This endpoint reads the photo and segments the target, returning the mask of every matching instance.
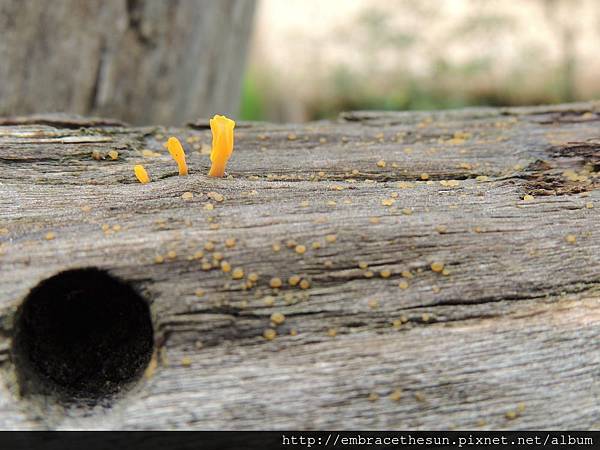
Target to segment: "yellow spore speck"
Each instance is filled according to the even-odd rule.
[[[381,278],[389,278],[391,275],[391,271],[387,269],[383,269],[385,270],[380,271],[380,274]]]
[[[207,197],[219,203],[224,201],[225,197],[221,194],[217,192],[208,192],[207,195]]]
[[[108,153],[109,158],[112,160],[117,160],[119,156],[119,153],[115,150],[110,150]]]
[[[572,234],[570,234],[566,236],[565,239],[567,243],[572,244],[576,243],[576,236]]]
[[[337,204],[337,202],[333,200],[330,200],[326,202],[327,206],[336,206]]]
[[[413,210],[410,208],[403,208],[402,210],[402,214],[407,215],[411,215],[413,214]]]
[[[484,175],[480,175],[475,178],[477,182],[485,182],[489,180],[489,177]]]
[[[379,160],[376,164],[377,166],[381,168],[385,168],[386,166],[386,161],[384,160]]]
[[[154,260],[156,264],[162,264],[164,261],[164,257],[160,255],[156,255]]]
[[[403,280],[401,281],[400,281],[399,285],[398,285],[400,289],[407,289],[409,286],[408,282],[407,282]]]
[[[204,209],[209,210],[214,210],[214,205],[212,203],[208,202],[206,204],[205,202]]]
[[[275,339],[275,338],[277,335],[277,334],[276,330],[270,328],[265,330],[264,329],[263,336],[264,338],[269,341]]]
[[[192,362],[191,358],[189,357],[183,357],[181,361],[181,365],[185,367],[187,367],[191,366]]]
[[[236,239],[234,238],[229,238],[225,240],[225,245],[230,248],[231,248],[235,247],[236,243]]]
[[[429,322],[431,319],[431,315],[428,313],[423,313],[421,316],[421,320],[424,322]]]
[[[369,401],[374,402],[378,400],[379,400],[379,395],[377,393],[373,392],[369,394],[368,399]]]
[[[432,263],[431,262],[430,268],[431,266],[431,270],[437,273],[438,273],[442,272],[444,268],[444,263],[442,262],[436,261]]]
[[[327,332],[327,335],[330,337],[336,337],[337,335],[337,329],[335,328],[329,328]]]
[[[211,252],[215,250],[215,244],[213,242],[209,241],[205,243],[204,248],[206,250]]]
[[[55,233],[51,232],[47,232],[45,236],[46,241],[47,240],[51,240],[55,239]]]
[[[270,317],[271,322],[276,326],[283,324],[285,321],[285,315],[279,312],[274,312]]]
[[[337,239],[337,235],[333,234],[329,234],[328,236],[327,234],[325,238],[328,243],[332,243],[336,242]]]
[[[203,297],[205,293],[206,292],[202,289],[200,288],[195,291],[195,295],[198,297]]]
[[[370,223],[373,224],[379,224],[380,222],[380,218],[378,217],[371,217],[369,220]]]
[[[281,245],[277,243],[276,243],[272,245],[272,250],[275,252],[279,252],[281,249]]]
[[[267,296],[263,299],[263,303],[266,305],[264,306],[273,306],[275,302],[275,298],[271,296]]]
[[[212,264],[206,261],[202,262],[201,268],[205,271],[211,270],[212,268]]]
[[[208,175],[212,177],[223,177],[227,163],[232,154],[234,143],[234,133],[235,121],[232,120],[222,115],[215,115],[210,121],[210,126],[212,133],[212,148],[210,158],[212,164]]]
[[[193,198],[193,193],[191,192],[184,192],[181,196],[181,198],[185,200],[189,200]]]
[[[258,274],[254,272],[252,272],[248,274],[248,277],[247,277],[249,281],[254,283],[255,282],[258,280]]]
[[[310,287],[310,282],[308,280],[304,279],[299,283],[299,287],[302,289],[309,289]]]
[[[288,282],[290,286],[296,286],[301,280],[301,278],[299,276],[295,275],[289,277]]]
[[[373,272],[369,270],[368,270],[364,272],[364,277],[367,278],[372,278],[374,276],[374,272]]]
[[[402,390],[400,389],[396,389],[389,395],[390,400],[398,402],[402,397]]]
[[[295,248],[295,252],[299,254],[304,254],[306,251],[306,247],[303,245],[297,245]]]
[[[312,243],[311,246],[314,249],[320,249],[321,247],[321,243],[317,241],[316,241]]]
[[[222,261],[220,265],[223,272],[227,273],[231,271],[231,265],[226,261]]]
[[[282,281],[280,278],[276,277],[275,277],[270,280],[270,287],[273,288],[280,288],[282,285]]]
[[[297,336],[298,332],[296,328],[292,328],[291,330],[290,328],[290,335],[293,336]]]
[[[368,307],[372,309],[376,309],[379,308],[379,301],[375,299],[370,299],[368,302]]]
[[[394,203],[394,199],[388,198],[390,199],[383,199],[381,202],[382,206],[392,206]]]
[[[426,401],[425,400],[425,396],[422,392],[418,391],[415,394],[415,399],[420,402]]]
[[[435,228],[438,233],[443,234],[447,232],[447,226],[443,225],[439,225],[435,227]]]
[[[450,274],[450,271],[446,268],[444,268],[442,272],[442,275],[447,276],[451,275]]]
[[[585,206],[586,206],[587,209],[592,209],[594,206],[592,202],[587,202]]]
[[[428,180],[429,178],[429,174],[424,172],[420,176],[421,180]]]
[[[170,259],[175,259],[177,255],[175,251],[172,250],[167,253],[167,257]]]
[[[175,137],[170,137],[166,144],[167,149],[172,157],[178,165],[179,175],[183,176],[188,175],[188,170],[186,162],[185,153],[183,148],[179,140]]]
[[[221,261],[224,257],[223,253],[219,252],[214,252],[213,254],[213,258],[217,261]]]
[[[116,224],[112,226],[112,230],[116,232],[120,231],[122,227],[120,226],[122,225]]]
[[[287,139],[291,141],[293,141],[297,139],[297,135],[293,133],[289,133],[287,136]]]
[[[513,420],[517,418],[518,417],[518,413],[515,411],[511,411],[513,410],[506,412],[505,415],[506,419],[511,420]]]
[[[232,274],[232,278],[235,279],[241,279],[244,277],[244,273],[243,269],[239,268],[237,268],[233,270]]]
[[[150,182],[150,179],[145,169],[142,165],[135,165],[134,168],[134,172],[136,177],[140,183],[145,184]]]
[[[528,202],[532,201],[534,200],[534,196],[529,194],[526,194],[525,196],[524,194],[523,201]]]

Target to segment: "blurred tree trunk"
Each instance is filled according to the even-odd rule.
[[[174,1],[136,0],[56,0],[49,2],[38,0],[0,0],[0,115],[38,113],[54,111],[108,116],[139,124],[176,124],[217,113],[236,116],[238,110],[242,78],[255,4],[255,0],[196,0]]]

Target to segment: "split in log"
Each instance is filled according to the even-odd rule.
[[[132,128],[109,121],[61,116],[3,119],[0,129],[0,427],[4,429],[83,428],[118,429],[390,429],[490,428],[495,429],[598,429],[600,425],[600,109],[596,103],[547,107],[408,113],[355,112],[341,115],[337,121],[299,125],[239,124],[228,179],[208,178],[210,133],[204,120],[183,129],[155,127]],[[127,333],[118,321],[131,316],[130,306],[113,306],[115,314],[106,314],[98,300],[113,285],[128,303],[144,298],[136,333]],[[190,175],[182,178],[162,144],[173,134],[186,145]],[[85,283],[66,270],[95,267],[98,278]],[[58,350],[82,335],[90,354]],[[143,162],[153,182],[143,185],[134,178],[133,165]],[[31,342],[45,342],[46,360],[32,350]],[[53,325],[31,327],[31,323],[62,322],[63,332]],[[122,345],[115,345],[110,334],[123,332]],[[51,294],[60,310],[44,308]],[[98,367],[96,378],[84,371],[87,366]],[[92,311],[75,307],[86,298]],[[150,335],[142,317],[153,321]],[[103,380],[111,389],[98,389]]]

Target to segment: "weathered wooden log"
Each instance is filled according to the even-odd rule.
[[[594,429],[600,428],[600,104],[588,103],[548,107],[401,113],[360,112],[344,114],[336,121],[301,125],[237,124],[235,150],[225,179],[208,179],[210,132],[204,119],[187,128],[129,127],[105,120],[55,116],[3,119],[0,128],[0,266],[1,365],[0,428],[235,429],[395,428]],[[190,175],[182,178],[162,145],[170,134],[179,137],[187,148]],[[136,314],[130,286],[150,304],[151,332],[146,325],[143,308]],[[133,177],[133,165],[142,162],[153,181],[143,186]],[[32,288],[67,269],[102,269],[65,274]],[[76,329],[83,322],[89,334]]]
[[[143,0],[56,0],[50,3],[36,0],[0,0],[0,7],[0,115],[37,113],[51,111],[81,114],[105,115],[144,125],[153,123],[182,125],[187,121],[216,112],[231,115],[237,115],[246,53],[253,19],[255,0],[188,0],[179,2]]]

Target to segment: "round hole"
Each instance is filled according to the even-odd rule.
[[[131,286],[103,271],[92,268],[65,271],[41,282],[31,291],[17,311],[13,344],[13,353],[22,394],[54,395],[60,400],[94,401],[113,395],[140,376],[150,360],[153,349],[153,332],[149,305]]]

